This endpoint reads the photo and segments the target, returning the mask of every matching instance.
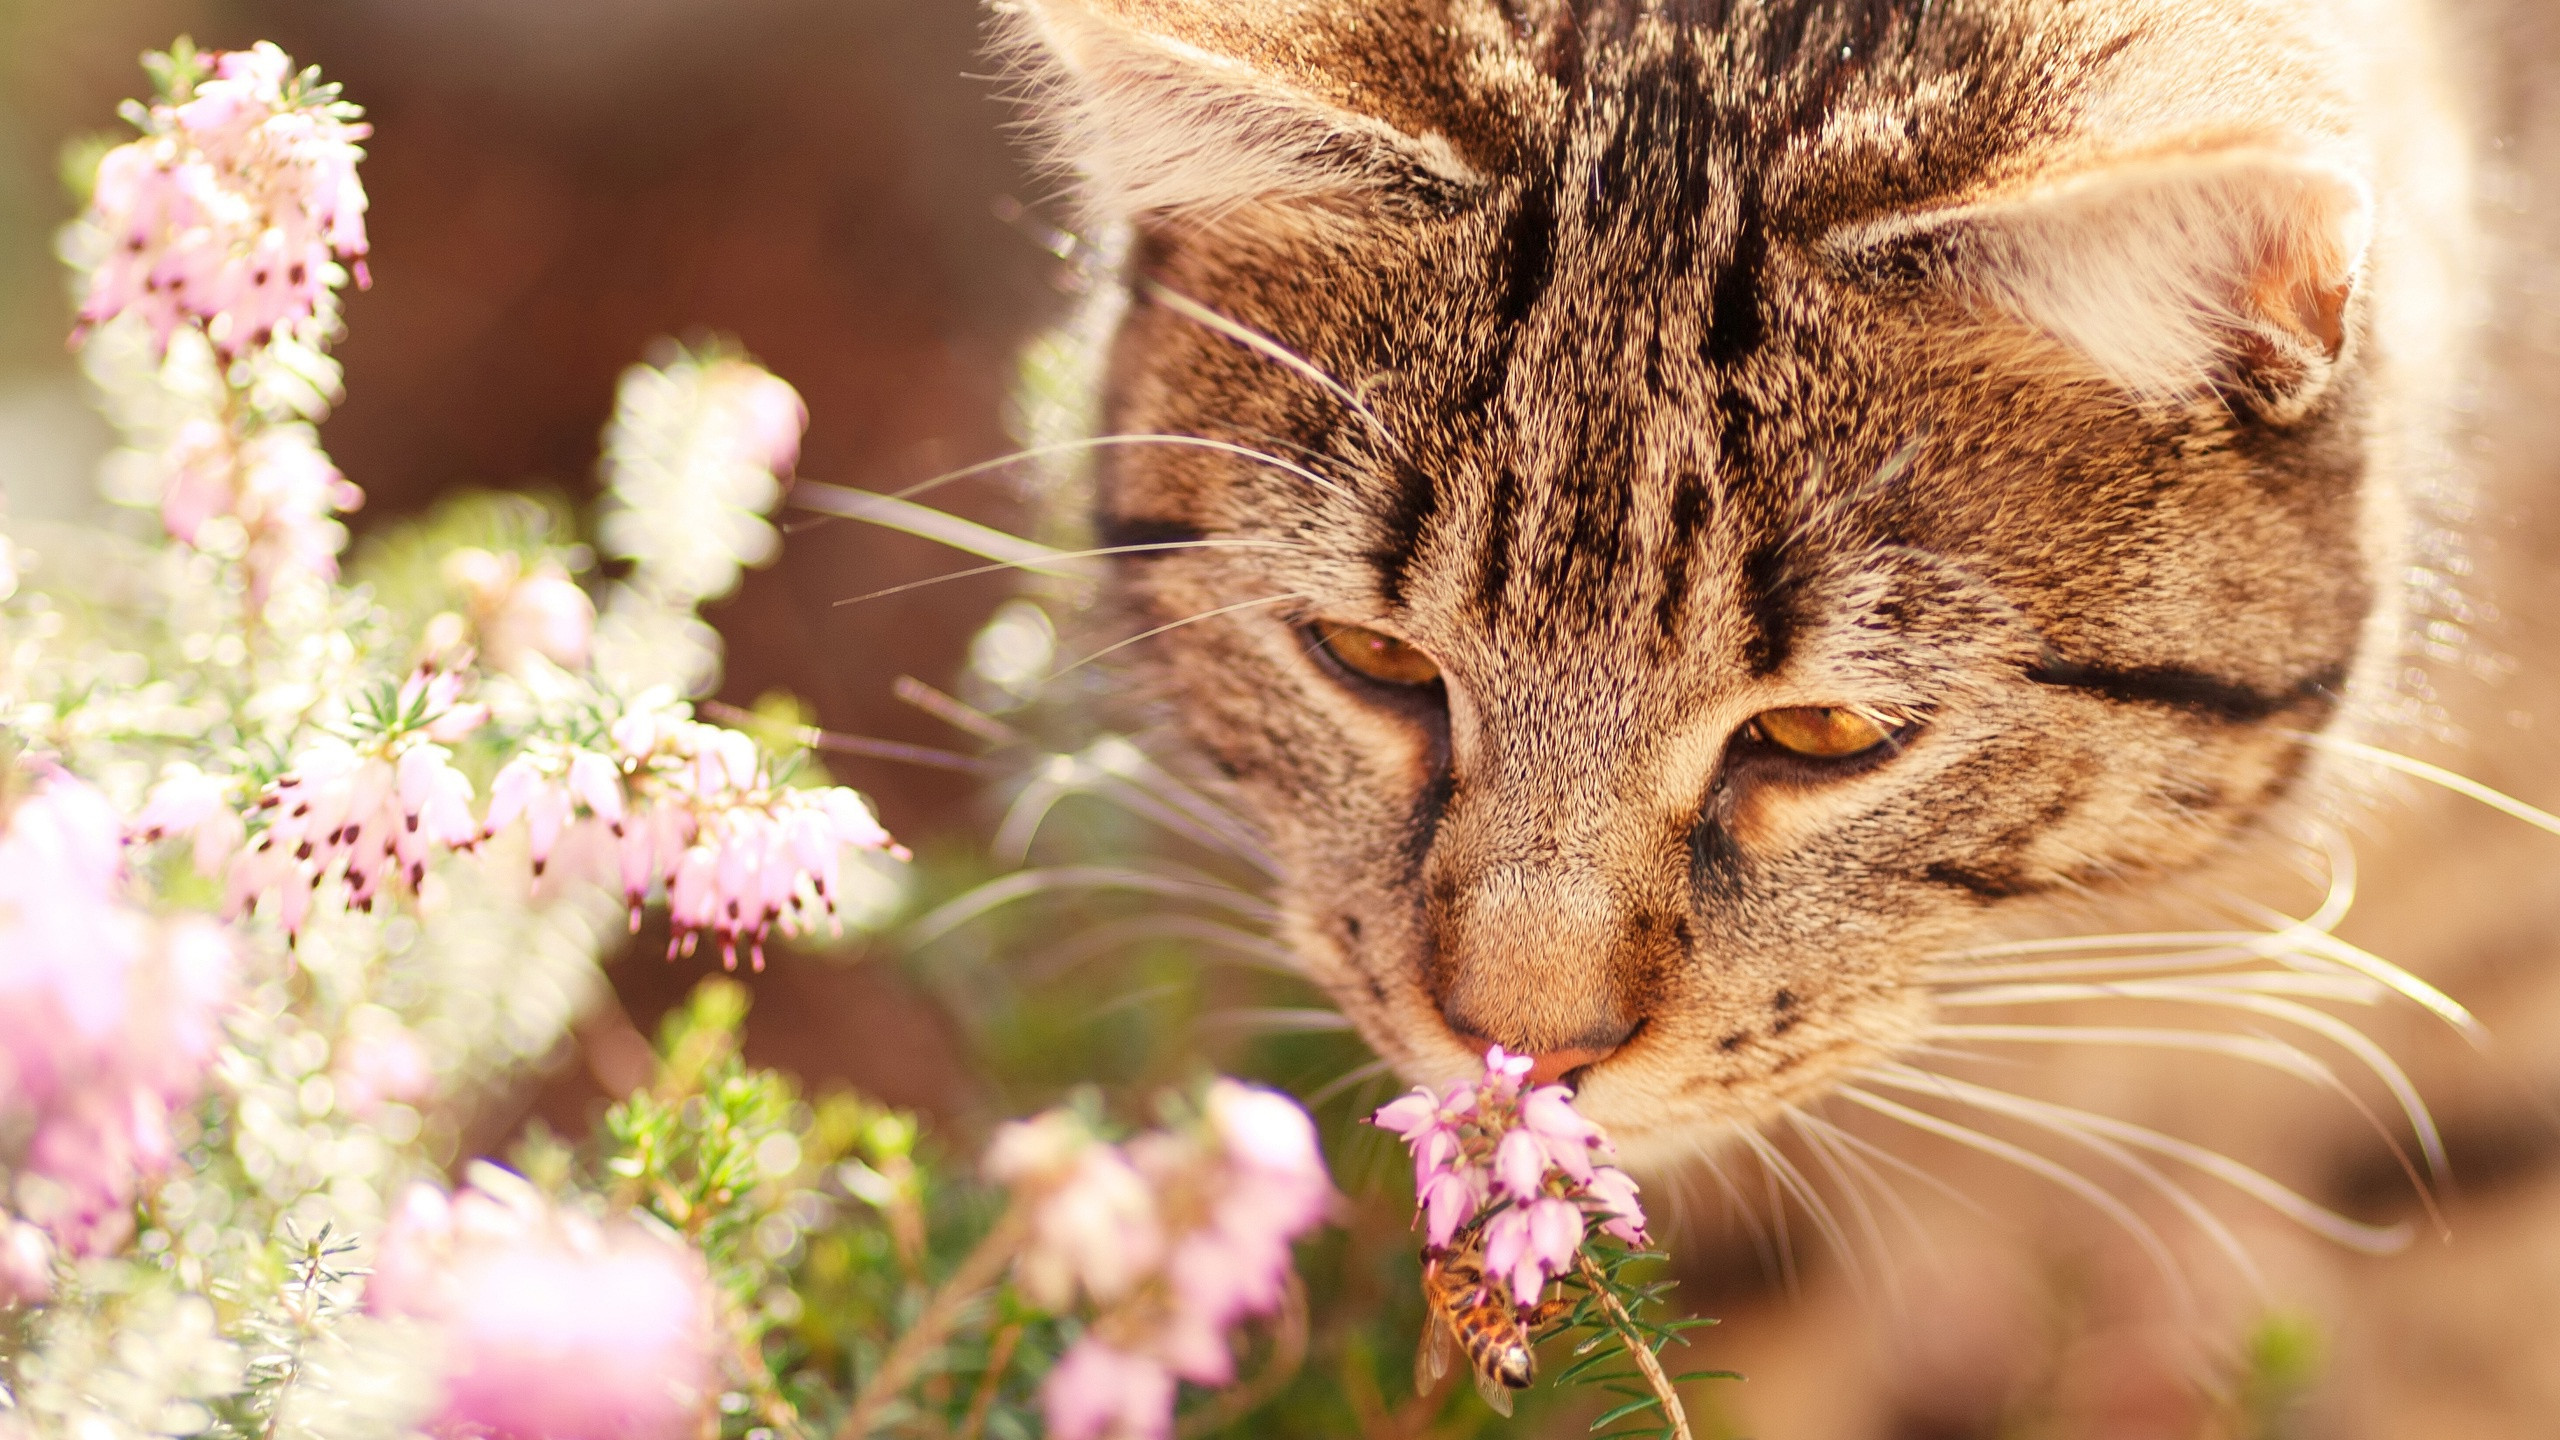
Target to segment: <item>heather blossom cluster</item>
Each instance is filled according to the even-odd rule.
[[[736,969],[738,942],[747,941],[754,971],[765,968],[764,940],[773,929],[796,935],[838,919],[843,853],[848,847],[903,856],[858,793],[840,786],[794,788],[778,783],[755,740],[741,732],[694,721],[664,706],[642,703],[612,722],[601,749],[567,743],[535,746],[511,759],[494,779],[485,830],[492,835],[523,818],[537,875],[572,825],[591,822],[611,835],[634,930],[654,881],[665,888],[673,930],[669,958],[692,954],[702,935],[717,937],[726,969]]]
[[[1445,1250],[1481,1219],[1485,1273],[1506,1285],[1515,1304],[1533,1306],[1548,1283],[1574,1269],[1595,1217],[1599,1231],[1632,1246],[1645,1244],[1646,1223],[1634,1180],[1608,1162],[1611,1154],[1603,1132],[1573,1109],[1570,1091],[1562,1085],[1526,1086],[1531,1060],[1494,1047],[1488,1051],[1482,1076],[1434,1091],[1422,1086],[1375,1112],[1374,1123],[1402,1137],[1412,1153],[1419,1218],[1430,1250]]]
[[[230,994],[234,962],[229,938],[201,919],[154,920],[132,903],[116,811],[96,789],[66,774],[38,767],[31,784],[23,769],[8,781],[28,789],[9,810],[0,839],[0,1129],[24,1156],[9,1200],[19,1217],[0,1225],[0,1298],[41,1299],[51,1290],[49,1253],[83,1257],[111,1252],[131,1238],[136,1189],[175,1159],[172,1115],[193,1103],[221,1033],[219,1015]]]
[[[184,324],[197,323],[226,360],[284,335],[311,338],[331,289],[344,278],[339,261],[351,261],[362,285],[367,201],[356,170],[369,129],[313,72],[295,73],[290,59],[270,42],[219,54],[206,64],[184,47],[168,57],[169,93],[158,104],[127,108],[143,137],[110,151],[101,161],[93,194],[93,222],[107,244],[90,275],[80,320],[94,327],[130,309],[145,316],[161,349]]]
[[[1310,1121],[1294,1101],[1270,1091],[1222,1079],[1210,1087],[1197,1123],[1110,1144],[1072,1111],[1057,1110],[1001,1129],[985,1157],[988,1177],[1012,1189],[1028,1216],[1028,1235],[1015,1266],[1016,1284],[1031,1302],[1062,1313],[1083,1299],[1093,1318],[1041,1386],[1051,1440],[1127,1440],[1170,1435],[1178,1380],[1218,1387],[1236,1379],[1230,1332],[1245,1319],[1279,1311],[1292,1281],[1291,1243],[1325,1219],[1333,1194]]]
[[[142,343],[110,343],[92,356],[93,375],[146,370],[155,383],[123,398],[144,433],[123,460],[174,539],[237,562],[251,606],[263,611],[281,586],[299,577],[333,579],[346,532],[336,516],[361,505],[362,494],[323,453],[312,425],[337,397],[337,371],[322,351],[338,327],[335,291],[353,273],[364,282],[366,195],[356,173],[368,127],[313,71],[298,72],[275,45],[203,56],[184,44],[152,60],[164,91],[154,104],[125,109],[141,135],[102,157],[85,219],[67,235],[66,249],[87,271],[78,317],[84,343],[142,328]]]
[[[675,1440],[695,1434],[714,1376],[714,1304],[702,1259],[678,1240],[628,1220],[607,1225],[549,1201],[519,1177],[487,1165],[474,1167],[473,1183],[454,1195],[421,1183],[402,1197],[363,1293],[369,1313],[424,1324],[434,1339],[445,1379],[434,1431],[449,1435],[542,1437],[546,1440]]]

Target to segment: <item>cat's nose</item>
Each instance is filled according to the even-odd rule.
[[[1527,1079],[1532,1086],[1558,1083],[1570,1074],[1606,1060],[1624,1047],[1627,1036],[1606,1043],[1568,1047],[1542,1052],[1526,1052],[1532,1063]],[[1483,1037],[1461,1031],[1458,1038],[1480,1054],[1495,1043]]]

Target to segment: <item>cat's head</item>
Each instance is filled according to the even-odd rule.
[[[1372,1045],[1417,1079],[1467,1072],[1491,1040],[1576,1074],[1585,1108],[1638,1157],[1669,1155],[1717,1124],[1764,1115],[1912,1036],[1925,1015],[1913,968],[2031,904],[2186,871],[2262,820],[2306,771],[2306,740],[2391,648],[2392,504],[2372,478],[2364,413],[2370,200],[2317,79],[2131,4],[2047,24],[2032,4],[1564,6],[1544,0],[1014,0],[1005,30],[1095,208],[1130,227],[1131,306],[1107,364],[1105,430],[1212,442],[1115,447],[1099,476],[1102,540],[1149,547],[1115,562],[1133,616],[1156,626],[1144,672],[1281,859],[1287,936]],[[2129,106],[2185,64],[2174,102]]]

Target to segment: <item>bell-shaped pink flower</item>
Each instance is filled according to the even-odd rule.
[[[133,1200],[140,1180],[172,1162],[171,1113],[194,1102],[219,1039],[218,1016],[231,988],[233,955],[227,934],[205,921],[153,922],[125,902],[121,824],[101,795],[77,779],[55,772],[17,802],[0,834],[0,1133],[24,1137],[25,1155],[0,1157],[16,1174],[15,1192],[24,1218],[41,1227],[60,1249],[77,1258],[111,1251],[131,1236]]]
[[[101,325],[127,310],[143,311],[162,346],[181,324],[200,323],[225,360],[270,343],[277,334],[309,334],[323,296],[341,278],[336,261],[354,261],[362,283],[365,195],[354,170],[367,129],[342,108],[309,103],[287,91],[293,68],[281,51],[264,42],[250,51],[222,53],[185,103],[150,106],[142,118],[147,134],[103,157],[89,219],[104,244],[80,310],[84,326]]]
[[[1048,1440],[1165,1440],[1172,1434],[1175,1377],[1160,1361],[1116,1349],[1089,1334],[1070,1347],[1042,1383],[1041,1396]]]
[[[1624,1172],[1614,1167],[1598,1167],[1589,1182],[1588,1193],[1606,1216],[1600,1228],[1630,1246],[1648,1245],[1646,1216],[1639,1201],[1637,1183]]]
[[[439,1331],[446,1396],[432,1428],[438,1435],[506,1440],[683,1440],[699,1432],[713,1395],[717,1339],[709,1277],[699,1256],[679,1244],[633,1225],[605,1227],[510,1185],[495,1193],[475,1186],[451,1199],[423,1186],[404,1197],[366,1288],[365,1307],[372,1313],[422,1321]]]
[[[1546,1147],[1536,1135],[1525,1129],[1516,1129],[1504,1135],[1497,1144],[1493,1160],[1493,1176],[1498,1190],[1524,1202],[1543,1194],[1543,1181],[1550,1164]]]

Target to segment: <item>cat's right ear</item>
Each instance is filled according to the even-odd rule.
[[[1452,117],[1436,113],[1469,37],[1413,8],[1256,0],[997,0],[997,45],[1021,83],[1052,160],[1079,175],[1087,205],[1102,215],[1148,224],[1213,221],[1247,211],[1318,222],[1379,211],[1444,208],[1485,182],[1453,136]]]
[[[2014,194],[1851,226],[1829,236],[1824,247],[1842,270],[1882,287],[1946,290],[2024,319],[2081,354],[2101,373],[2138,398],[2163,401],[2216,394],[2281,424],[2303,416],[2339,375],[2355,337],[2358,296],[2374,231],[2372,195],[2356,173],[2327,159],[2245,145],[2199,149],[2109,164]]]

